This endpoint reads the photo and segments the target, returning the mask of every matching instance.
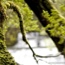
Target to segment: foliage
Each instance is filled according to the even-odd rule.
[[[59,44],[60,44],[64,41],[65,35],[65,19],[61,18],[59,15],[59,13],[54,10],[52,10],[51,16],[47,11],[43,11],[43,15],[51,22],[46,26],[46,30],[50,31],[51,36],[60,37],[60,39]]]
[[[60,14],[62,14],[65,18],[65,0],[60,1],[62,0],[55,0],[57,1],[53,2],[53,5],[59,10]],[[52,0],[52,1],[53,1],[54,0]]]
[[[50,31],[52,37],[53,36],[60,37],[59,45],[60,44],[64,41],[65,34],[65,30],[64,32],[65,28],[64,30],[65,26],[65,19],[63,19],[63,18],[58,16],[59,12],[58,14],[55,10],[52,10],[52,12],[50,15],[47,11],[43,11],[43,13],[46,19],[47,18],[50,22],[45,29],[49,31]],[[28,6],[24,3],[25,2],[20,0],[18,1],[19,0],[14,0],[14,3],[15,1],[17,5],[20,5],[18,6],[23,8],[21,9],[19,8],[20,11],[24,17],[23,16],[24,23],[24,27],[26,32],[31,31],[29,30],[34,31],[38,31],[41,29],[37,27],[39,27],[37,24],[37,20],[32,16],[34,16],[32,11],[28,10],[30,9],[26,7]],[[3,37],[3,38],[5,37],[1,36],[0,41],[0,50],[1,48],[0,55],[0,62],[3,62],[0,64],[4,64],[2,65],[6,64],[7,65],[8,64],[15,65],[15,63],[13,59],[9,53],[9,51],[8,53],[5,45],[4,43],[3,45],[4,41],[2,40],[5,40],[1,38]],[[8,14],[9,10],[10,10],[11,13],[11,11],[10,8],[8,11],[7,8],[4,4],[3,4],[3,6],[5,10],[5,13],[7,11],[6,15],[7,14],[10,18],[7,17],[6,21],[4,21],[8,23],[4,23],[3,27],[4,25],[5,30],[4,31],[5,34],[7,30],[9,27],[9,26],[13,27],[15,26],[11,24],[14,24],[19,27],[18,22],[19,24],[17,16],[18,15],[18,11],[17,13],[16,11],[17,15],[15,15],[15,13],[14,14],[13,12],[14,11],[15,12],[15,9],[13,8],[12,15],[9,13]],[[21,25],[22,25],[21,23],[20,27],[22,28],[21,31],[23,34],[23,41],[27,42],[25,43],[28,44],[29,47],[33,53],[33,56],[36,61],[36,57],[35,56],[41,57],[40,56],[35,54],[33,50],[29,44],[25,36],[25,35],[22,30],[23,29]],[[7,6],[8,4],[8,6],[11,4],[6,3]],[[22,4],[22,6],[20,2],[24,2]],[[11,37],[13,37],[10,39],[14,40],[15,39],[11,39],[14,37],[10,36]],[[4,0],[3,0],[3,3],[6,1]],[[2,33],[1,31],[1,33],[0,36]],[[13,20],[13,16],[14,18]],[[10,23],[9,21],[10,19]],[[21,20],[20,22],[22,22]],[[13,15],[14,15],[16,16],[14,16]],[[1,29],[2,31],[2,28]]]
[[[24,0],[7,0],[5,1],[5,0],[3,0],[3,3],[7,2],[7,1],[12,1],[15,2],[18,5],[19,10],[22,13],[23,19],[24,20],[24,28],[26,32],[29,32],[29,31],[41,31],[41,30],[44,30],[44,28],[42,26],[40,26],[40,24],[38,23],[38,21],[33,13],[29,8],[26,3],[24,2]],[[59,36],[62,40],[61,42],[63,41],[64,38],[65,32],[63,31],[65,26],[64,25],[65,23],[64,22],[65,20],[61,18],[58,16],[59,13],[55,12],[54,10],[52,10],[52,14],[50,15],[50,14],[48,14],[48,12],[45,12],[45,17],[48,18],[51,23],[51,24],[48,24],[46,28],[49,28],[50,27],[50,28],[54,28],[52,30],[49,30],[50,31],[50,33],[53,33],[51,35],[53,35],[53,36]],[[4,6],[5,10],[7,12],[6,14],[7,14],[7,20],[5,21],[6,23],[4,23],[4,28],[6,29],[4,31],[7,32],[8,28],[12,27],[11,28],[18,28],[19,29],[19,22],[18,21],[17,15],[11,9],[7,9],[7,7],[5,5],[3,5]],[[60,11],[60,13],[64,15],[65,12],[64,12],[64,9],[65,9],[63,2],[64,3],[64,0],[62,2],[60,0],[59,1],[58,0],[53,3],[54,6]],[[10,36],[12,36],[13,34],[8,36],[6,36],[6,38],[10,38],[11,39]],[[63,11],[64,13],[62,13]],[[60,21],[62,21],[61,23]],[[16,37],[14,39],[16,39]],[[13,41],[13,39],[11,41]],[[8,42],[10,42],[7,40]],[[14,24],[12,25],[12,24]],[[62,24],[60,25],[60,24]],[[13,32],[15,32],[13,31]],[[55,33],[57,33],[55,34]],[[6,10],[7,10],[7,11]],[[40,26],[40,27],[39,26]],[[17,32],[18,33],[18,32]],[[6,33],[7,34],[7,33]]]
[[[40,30],[39,26],[38,21],[33,13],[29,8],[25,2],[24,1],[24,0],[11,0],[16,3],[16,5],[19,5],[17,6],[19,10],[22,14],[24,23],[24,26],[25,32],[34,31],[40,31]],[[11,28],[15,28],[19,29],[19,24],[17,16],[15,12],[12,11],[14,10],[8,9],[7,8],[5,5],[5,2],[8,6],[9,4],[6,2],[8,1],[12,1],[10,0],[6,0],[6,1],[4,0],[3,1],[3,5],[5,9],[6,15],[7,13],[7,18],[4,23],[4,33],[8,34],[6,33],[8,33],[8,28],[10,28],[12,30]],[[11,36],[14,36],[14,40],[15,38],[17,41],[16,36],[13,35],[15,34],[12,34],[8,35],[5,37],[7,46],[9,44],[9,45],[13,42],[13,39],[11,39]],[[16,32],[14,30],[11,32]],[[17,34],[19,32],[14,33]],[[11,40],[7,40],[7,38],[9,39]],[[10,44],[9,43],[7,42],[10,42]],[[10,34],[10,31],[9,32]]]
[[[45,28],[42,27],[40,28],[38,22],[38,20],[36,20],[36,18],[33,13],[28,7],[26,3],[25,4],[24,0],[11,0],[16,3],[19,7],[18,7],[20,11],[22,14],[24,22],[24,28],[26,32],[33,31],[40,31],[40,29],[43,30]],[[47,11],[44,11],[44,14],[46,18],[50,21],[50,25],[49,23],[46,28],[47,29],[51,28],[51,30],[49,30],[52,36],[60,37],[60,41],[59,44],[60,44],[64,41],[65,31],[64,32],[65,28],[64,30],[65,25],[64,27],[65,23],[65,20],[62,18],[58,16],[59,13],[55,12],[57,11],[52,10],[51,16]],[[13,27],[14,29],[14,27],[19,28],[19,24],[17,16],[13,11],[9,9],[10,10],[7,10],[7,20],[5,22],[7,23],[4,23],[4,25],[5,31],[4,29],[5,33],[9,27]],[[65,6],[64,8],[65,5],[63,4],[65,1],[63,0],[62,2],[59,0],[60,1],[56,0],[58,1],[54,2],[53,6],[54,4],[56,7],[60,12],[61,15],[62,14],[64,14],[65,13],[64,11],[65,11]],[[7,1],[3,0],[3,2],[12,1],[10,0],[5,0]],[[3,5],[6,10],[7,8],[6,7],[6,6]],[[10,36],[6,36],[7,38]],[[63,13],[61,12],[64,12],[64,13]],[[15,25],[12,25],[13,24]],[[11,39],[11,38],[10,37],[10,39]],[[13,40],[12,39],[12,41],[13,41]]]
[[[39,25],[38,24],[38,20],[36,20],[36,18],[32,11],[31,11],[27,5],[24,1],[25,0],[2,0],[2,3],[5,10],[7,17],[6,15],[6,19],[3,26],[4,26],[4,33],[6,37],[5,38],[6,41],[5,41],[7,45],[13,44],[13,41],[15,43],[16,41],[15,40],[17,40],[16,37],[18,33],[19,30],[16,32],[16,35],[14,35],[15,30],[12,30],[11,28],[15,28],[19,29],[19,26],[18,18],[15,12],[12,11],[14,10],[8,9],[7,8],[6,4],[9,5],[7,2],[10,1],[15,2],[19,10],[22,14],[24,23],[24,28],[26,32],[33,31],[40,31]],[[14,33],[7,35],[7,33],[11,33],[12,32]],[[8,30],[10,27],[11,31],[8,31]],[[14,36],[14,40],[12,38],[12,36]],[[8,39],[9,39],[9,40],[8,41]],[[9,42],[10,42],[10,43],[9,44]]]
[[[18,5],[19,10],[22,13],[23,19],[24,20],[24,28],[25,28],[25,31],[33,31],[33,30],[36,31],[36,30],[39,30],[38,25],[37,24],[38,22],[37,22],[38,20],[34,19],[35,16],[34,16],[33,12],[29,9],[29,7],[27,6],[27,4],[25,4],[24,0],[21,1],[21,0],[14,0],[14,2]],[[8,19],[7,20],[8,20],[8,23],[6,25],[8,25],[8,27],[11,26],[12,24],[14,24],[13,26],[18,26],[19,27],[19,23],[16,17],[16,14],[14,14],[14,12],[11,12],[11,10],[7,11],[7,14],[8,14]],[[10,1],[10,0],[7,0]],[[9,11],[10,11],[10,12]],[[8,13],[9,12],[9,13]],[[11,14],[12,13],[12,14]],[[16,22],[16,23],[15,23]],[[8,24],[9,24],[9,25]]]

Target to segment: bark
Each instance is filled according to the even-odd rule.
[[[42,16],[43,10],[49,11],[48,12],[51,16],[51,9],[54,9],[58,12],[59,13],[57,10],[57,8],[56,10],[55,7],[51,4],[51,0],[25,0],[25,1],[28,5],[30,8],[34,13],[37,17],[42,25],[45,27],[50,23],[44,16],[43,14]],[[58,49],[60,53],[61,51],[61,55],[62,53],[65,57],[65,52],[63,52],[64,46],[64,41],[62,44],[58,44],[58,41],[61,39],[58,37],[51,36],[50,32],[47,30],[46,31],[48,34],[52,39],[55,43],[55,44]],[[60,14],[58,15],[61,17],[62,17]]]

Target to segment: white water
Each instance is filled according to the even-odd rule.
[[[57,56],[59,57],[45,58],[38,58],[37,56],[38,63],[39,64],[37,64],[32,55],[32,52],[31,51],[26,44],[22,41],[22,37],[20,36],[22,36],[19,32],[18,37],[18,41],[16,45],[11,48],[15,48],[13,49],[8,49],[9,51],[12,55],[17,63],[19,63],[19,65],[65,65],[64,59],[63,55]],[[45,36],[43,37],[38,41],[36,40],[39,39],[35,36],[34,35],[33,33],[29,35],[26,35],[28,40],[30,44],[33,48],[36,54],[42,55],[45,56],[52,56],[50,55],[54,56],[58,54],[59,54],[59,53],[52,40],[47,36],[48,37]],[[38,46],[37,48],[38,45],[37,44],[39,41],[40,44],[39,48]],[[46,47],[48,48],[43,48]],[[34,49],[34,47],[35,47],[35,48]],[[41,49],[41,47],[42,47],[42,48]],[[28,48],[28,49],[27,50],[27,48]]]

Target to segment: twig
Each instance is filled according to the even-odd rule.
[[[62,54],[58,54],[54,56],[49,55],[47,56],[36,55],[36,57],[45,58],[53,57],[57,57],[61,55]]]
[[[43,61],[48,64],[51,65],[53,65],[48,62],[44,60],[40,59],[39,60]]]
[[[29,43],[26,38],[24,30],[23,22],[21,14],[19,11],[18,7],[12,2],[9,1],[8,4],[9,2],[9,6],[6,2],[7,7],[11,9],[13,9],[13,10],[17,15],[19,19],[20,27],[21,32],[22,34],[23,40],[29,47],[33,54],[33,56],[37,63],[38,63],[37,58],[36,60],[36,55]]]
[[[35,56],[36,56],[35,52],[34,51],[27,40],[25,34],[24,30],[23,21],[21,19],[20,24],[20,28],[22,35],[23,40],[29,47],[33,54],[33,56],[37,63],[38,63],[38,61]]]
[[[29,47],[33,54],[33,56],[37,63],[38,63],[38,59],[37,61],[36,57],[45,58],[54,57],[58,57],[60,55],[62,54],[58,54],[54,56],[48,55],[50,56],[45,56],[37,55],[32,48],[27,40],[25,34],[23,26],[24,28],[23,23],[24,22],[20,21],[20,29],[22,34],[23,40]]]
[[[55,57],[56,57],[60,55],[61,54],[59,54],[55,56],[45,56],[37,55],[32,48],[26,38],[24,30],[23,22],[21,14],[19,11],[18,7],[13,3],[9,2],[10,6],[6,5],[10,8],[13,9],[14,13],[15,11],[19,19],[20,24],[20,28],[22,35],[23,40],[29,47],[33,54],[33,56],[37,63],[38,63],[38,59],[37,61],[36,57],[44,58]]]

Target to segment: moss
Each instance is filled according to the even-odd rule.
[[[7,50],[7,48],[5,44],[4,34],[2,33],[4,33],[3,28],[3,23],[5,19],[4,9],[3,8],[1,2],[0,3],[0,65],[16,65],[15,60],[14,62],[13,58]]]
[[[3,49],[0,51],[0,65],[16,65],[14,61],[12,55],[11,57],[10,53]]]
[[[6,46],[3,40],[0,39],[0,65],[16,65],[14,60],[13,59],[13,58],[7,50]]]
[[[3,32],[2,34],[2,29],[0,27],[0,65],[16,65],[14,60],[13,59],[13,58],[7,50],[7,48],[5,44],[4,37]]]

